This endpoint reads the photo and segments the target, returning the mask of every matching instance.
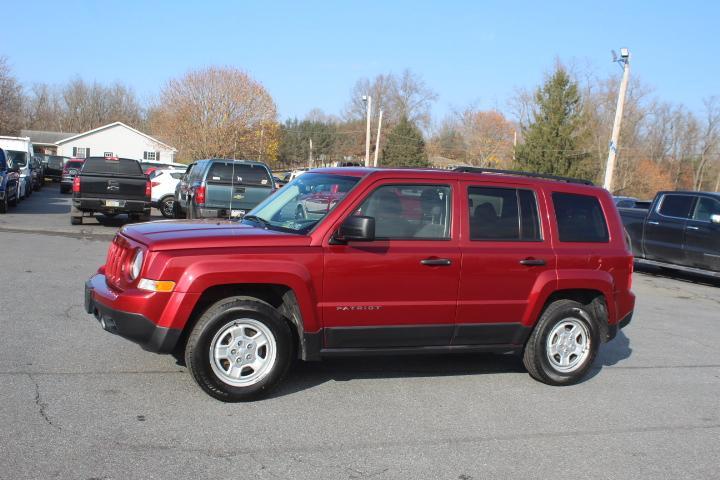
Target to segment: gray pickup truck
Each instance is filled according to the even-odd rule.
[[[187,213],[187,218],[240,218],[276,190],[274,180],[269,167],[265,163],[243,160],[217,159],[207,159],[194,162],[187,173],[187,178],[182,178],[180,188],[185,188],[185,194],[178,197],[181,203],[177,208]]]
[[[144,174],[138,161],[131,159],[111,157],[90,157],[85,160],[81,170],[74,179],[72,187],[73,195],[71,213],[71,225],[82,224],[83,218],[91,216],[96,212],[111,216],[122,213],[128,214],[131,221],[146,221],[150,220],[151,198],[151,186],[148,177]]]
[[[720,193],[698,192],[665,191],[658,192],[649,209],[643,208],[618,208],[633,254],[637,262],[663,267],[720,277]]]

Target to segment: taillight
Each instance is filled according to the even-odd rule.
[[[206,199],[206,191],[205,186],[198,186],[195,190],[195,203],[198,204],[204,204]]]
[[[80,191],[80,178],[79,176],[75,176],[73,182],[72,191],[75,193],[79,193]]]
[[[151,195],[151,183],[148,179],[148,181],[146,181],[145,190],[145,195],[146,197],[150,197]]]
[[[632,283],[634,267],[634,257],[631,256],[629,259],[628,272],[628,279],[627,286],[628,290],[632,290]]]

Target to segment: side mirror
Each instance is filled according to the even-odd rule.
[[[720,214],[712,214],[710,218],[711,223],[716,224],[720,224]]]
[[[347,218],[338,230],[337,234],[334,237],[336,241],[343,243],[350,241],[373,241],[375,238],[375,217],[359,216],[352,216]]]

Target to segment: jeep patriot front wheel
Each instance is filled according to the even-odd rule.
[[[273,307],[261,301],[249,300],[245,297],[231,297],[215,303],[202,316],[191,332],[185,353],[186,364],[196,382],[210,395],[222,401],[241,401],[260,397],[268,392],[281,381],[290,366],[293,351],[292,336],[288,325]]]

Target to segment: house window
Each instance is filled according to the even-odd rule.
[[[145,160],[152,161],[159,161],[160,159],[160,152],[150,151],[145,151],[143,155],[143,159]]]
[[[109,158],[114,156],[113,153],[114,152],[104,152],[104,156],[105,158]]]
[[[89,156],[89,148],[79,147],[73,147],[73,157],[76,158],[88,158]]]

